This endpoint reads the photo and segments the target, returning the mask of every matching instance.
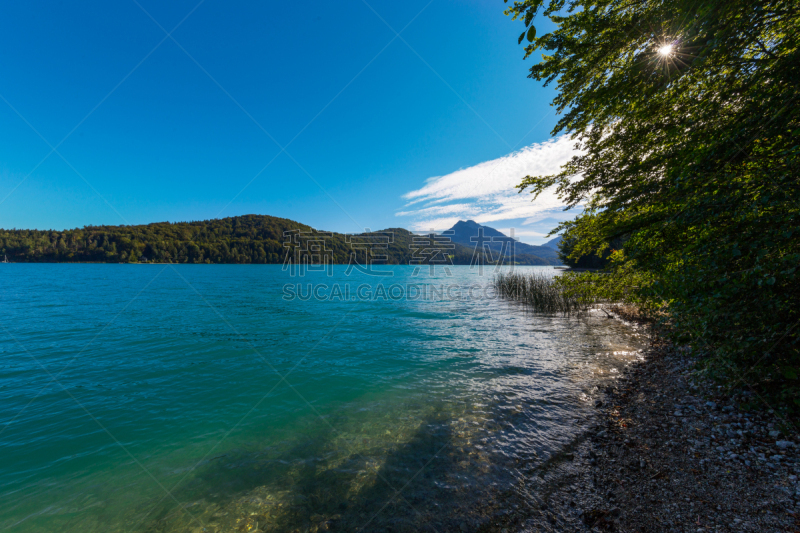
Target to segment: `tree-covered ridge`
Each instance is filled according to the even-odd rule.
[[[87,226],[83,228],[63,231],[17,230],[0,230],[0,253],[7,254],[10,261],[47,262],[138,262],[143,255],[149,261],[176,263],[228,262],[232,263],[281,262],[283,255],[283,232],[294,229],[313,231],[309,227],[290,220],[266,216],[249,215],[208,221],[173,223],[165,222],[133,226]]]
[[[87,226],[83,228],[63,231],[29,230],[0,230],[0,252],[13,262],[128,262],[191,263],[277,264],[284,263],[287,252],[287,232],[299,232],[300,262],[318,263],[321,255],[333,264],[349,264],[353,253],[358,263],[408,264],[413,261],[437,262],[448,256],[453,264],[469,264],[474,260],[472,248],[434,238],[416,235],[404,229],[392,228],[358,236],[319,231],[295,221],[263,215],[247,215],[205,221],[172,223],[165,222],[131,226]],[[519,264],[539,265],[551,264],[550,260],[519,253],[513,260]],[[369,239],[386,243],[384,248],[369,245]],[[321,252],[313,249],[314,243],[324,243]],[[486,258],[487,263],[495,258]]]

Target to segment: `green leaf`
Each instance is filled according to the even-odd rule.
[[[698,2],[694,0],[640,0],[630,2],[516,0],[508,10],[514,20],[525,19],[526,57],[541,47],[545,54],[529,71],[531,79],[557,86],[552,106],[561,117],[552,133],[573,139],[580,151],[550,175],[526,175],[517,189],[538,195],[552,189],[566,207],[584,209],[574,220],[561,223],[560,259],[571,266],[605,267],[608,271],[574,286],[605,299],[649,308],[672,340],[682,338],[707,347],[707,367],[723,380],[743,372],[791,403],[790,394],[800,395],[800,380],[789,382],[780,369],[788,366],[800,377],[800,296],[795,288],[800,277],[800,187],[796,186],[800,170],[800,106],[795,105],[797,90],[797,12],[782,8],[790,2]],[[549,20],[545,33],[538,37],[532,27],[538,14]],[[675,39],[676,49],[653,54],[667,39]],[[624,261],[611,261],[610,249],[624,253]],[[772,350],[769,358],[762,358],[765,345]]]

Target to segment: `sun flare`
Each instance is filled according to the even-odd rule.
[[[663,56],[667,56],[671,55],[673,51],[673,47],[672,44],[665,44],[658,49],[658,53]]]

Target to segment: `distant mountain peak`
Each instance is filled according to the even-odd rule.
[[[476,228],[482,226],[473,220],[468,220],[464,221],[460,219],[449,231],[457,230],[463,228]]]
[[[543,246],[551,248],[555,250],[558,250],[562,238],[560,235],[555,238],[543,244]]]
[[[559,263],[557,251],[548,247],[530,245],[521,242],[491,227],[482,225],[472,220],[459,220],[455,225],[444,233],[453,241],[473,249],[476,245],[487,246],[492,249],[502,250],[505,243],[513,242],[513,254],[527,254]],[[488,238],[488,242],[484,241]]]
[[[500,236],[510,238],[501,232],[488,226],[484,226],[472,220],[464,221],[460,220],[448,231],[453,232],[458,235],[468,231],[470,236],[474,236],[478,235],[478,230],[482,228],[484,236]]]

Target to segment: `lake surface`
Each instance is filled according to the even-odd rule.
[[[460,266],[415,272],[413,266],[390,267],[391,277],[375,277],[336,266],[329,272],[307,272],[300,278],[276,265],[132,265],[4,264],[0,274],[0,530],[13,532],[334,531],[443,531],[478,527],[506,513],[521,512],[549,458],[571,442],[590,421],[592,388],[633,359],[646,340],[628,325],[596,315],[569,318],[535,315],[482,289],[491,281],[492,271]],[[523,271],[555,272],[551,267],[516,267]]]

